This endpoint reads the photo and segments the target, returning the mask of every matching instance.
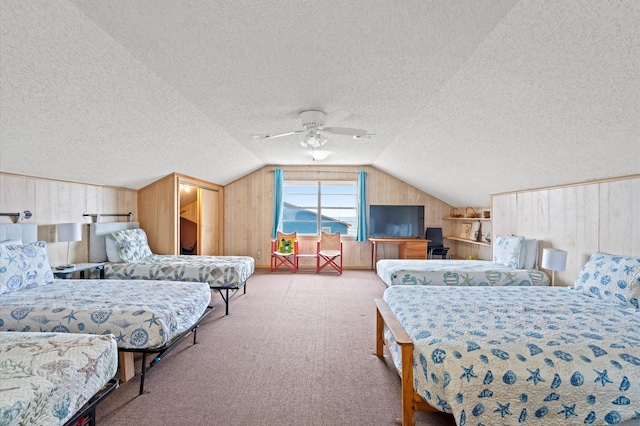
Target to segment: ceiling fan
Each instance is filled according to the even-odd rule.
[[[303,129],[296,130],[279,134],[254,134],[253,139],[270,139],[297,134],[307,133],[301,143],[302,147],[319,148],[325,145],[328,141],[323,134],[331,134],[351,136],[356,139],[365,138],[372,138],[374,134],[369,133],[365,130],[352,128],[340,127],[335,127],[332,125],[351,115],[345,111],[339,110],[329,114],[315,110],[310,110],[306,111],[302,111],[299,116]]]

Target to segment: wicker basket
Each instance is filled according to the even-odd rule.
[[[450,210],[449,217],[455,218],[459,218],[463,216],[462,215],[459,209],[454,207]]]
[[[466,207],[465,212],[465,218],[475,218],[480,217],[480,215],[474,208],[470,207]]]

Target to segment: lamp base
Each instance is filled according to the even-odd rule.
[[[71,271],[76,269],[76,265],[74,264],[69,264],[67,265],[63,265],[57,266],[56,265],[55,270],[60,271]]]

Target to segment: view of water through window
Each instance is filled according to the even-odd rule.
[[[301,234],[311,234],[318,235],[322,231],[329,233],[339,232],[343,235],[355,236],[357,231],[357,186],[355,181],[351,182],[325,182],[321,181],[311,182],[296,182],[284,182],[283,193],[284,208],[283,213],[283,232],[287,233],[294,232]]]

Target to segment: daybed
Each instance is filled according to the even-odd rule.
[[[118,360],[115,337],[109,334],[100,336],[84,334],[0,332],[0,424],[7,426],[32,424],[45,425],[58,425],[95,424],[95,408],[106,396],[118,387],[118,381],[114,377],[116,373]]]
[[[105,262],[104,275],[106,279],[131,279],[206,282],[213,291],[220,293],[225,303],[226,314],[229,314],[229,298],[241,288],[246,294],[246,281],[254,273],[255,261],[251,256],[203,256],[181,255],[154,255],[149,248],[145,231],[139,228],[139,222],[112,222],[110,223],[93,223],[89,225],[89,262]]]
[[[157,363],[183,339],[193,332],[195,341],[195,332],[203,318],[213,310],[209,305],[211,298],[210,290],[205,283],[161,281],[127,280],[55,280],[51,271],[44,241],[20,245],[16,244],[0,245],[0,331],[20,331],[85,333],[92,334],[115,334],[121,354],[120,359],[121,377],[124,382],[133,375],[133,352],[141,352],[143,356],[140,393],[142,393],[147,369]],[[156,354],[150,366],[145,365],[148,352]]]
[[[617,424],[628,419],[640,419],[640,312],[637,307],[640,296],[640,258],[595,253],[578,276],[575,287],[469,287],[393,286],[386,289],[383,299],[377,299],[377,356],[383,357],[383,346],[387,345],[402,379],[403,425],[413,424],[415,411],[442,411],[453,414],[457,424],[489,425],[508,424]]]
[[[547,286],[551,284],[551,280],[547,274],[537,268],[538,250],[538,242],[534,239],[526,239],[522,237],[502,236],[496,235],[494,243],[494,252],[493,261],[479,260],[409,260],[387,259],[378,261],[376,270],[378,276],[387,286],[398,285],[472,286],[503,286],[507,285],[524,286]]]

